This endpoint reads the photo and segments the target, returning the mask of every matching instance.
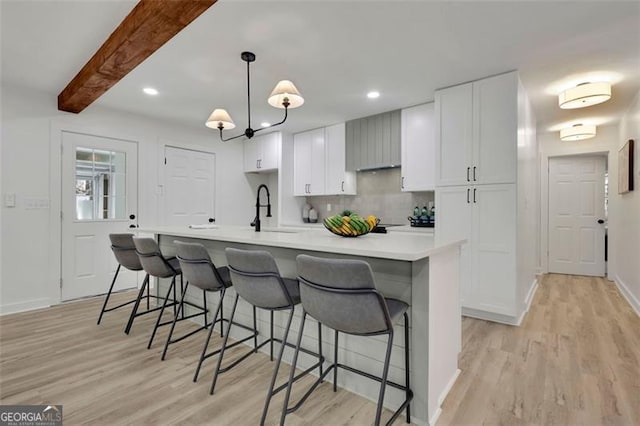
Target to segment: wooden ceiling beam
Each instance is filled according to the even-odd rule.
[[[184,28],[216,2],[216,0],[141,0],[126,17],[85,65],[58,96],[58,110],[77,113],[82,111]]]

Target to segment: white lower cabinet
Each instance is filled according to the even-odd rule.
[[[436,192],[436,203],[439,212],[447,212],[438,216],[435,235],[439,244],[466,238],[467,243],[461,250],[460,288],[462,308],[482,311],[500,315],[513,316],[517,314],[516,295],[516,217],[516,184],[497,184],[493,185],[459,186],[441,187]]]

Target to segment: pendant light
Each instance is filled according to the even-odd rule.
[[[288,80],[283,80],[277,83],[270,95],[267,101],[271,106],[284,109],[284,117],[280,122],[256,129],[251,128],[251,103],[250,80],[250,63],[255,61],[255,54],[246,51],[241,53],[241,59],[247,63],[247,109],[248,113],[247,126],[243,133],[229,138],[223,138],[223,130],[230,130],[236,127],[231,117],[225,109],[215,109],[206,122],[205,125],[210,128],[218,128],[221,141],[227,141],[241,137],[252,138],[256,132],[283,124],[287,118],[289,108],[296,108],[300,106],[304,103],[304,99],[293,83]]]
[[[558,102],[560,109],[573,109],[586,107],[605,102],[611,98],[611,84],[606,82],[587,83],[589,82],[580,84],[575,87],[566,90],[559,94]]]

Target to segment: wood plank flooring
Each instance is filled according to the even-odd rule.
[[[191,381],[204,335],[200,333],[171,347],[166,362],[159,361],[167,326],[161,329],[151,350],[145,348],[155,315],[138,318],[129,337],[122,333],[129,309],[108,313],[99,327],[95,323],[102,299],[91,299],[36,311],[0,317],[0,404],[30,404],[63,403],[65,424],[178,424],[249,425],[258,423],[273,365],[263,353],[253,356],[238,367],[221,376],[215,396],[208,396],[214,358],[205,363],[198,384]],[[460,357],[461,375],[445,402],[438,425],[494,424],[640,425],[640,320],[610,281],[596,278],[548,275],[543,278],[529,313],[521,327],[513,327],[467,318],[463,318],[463,350]],[[344,390],[332,393],[330,383],[324,383],[299,411],[287,417],[287,425],[308,425],[371,424],[375,408],[373,403]],[[278,423],[283,394],[274,397],[267,423]],[[176,329],[177,333],[192,329],[192,324],[182,323]],[[132,297],[131,293],[117,294],[113,303]],[[240,347],[229,352],[237,355],[246,348]],[[283,367],[281,377],[283,381],[288,369]],[[211,347],[221,342],[216,335]],[[312,378],[301,381],[308,385]]]

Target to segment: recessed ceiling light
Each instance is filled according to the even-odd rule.
[[[267,122],[262,122],[261,125],[261,127],[265,128],[271,126],[271,123]]]
[[[375,99],[379,97],[380,95],[381,94],[377,91],[371,91],[367,93],[367,97],[370,99]]]
[[[156,95],[159,93],[155,88],[147,87],[143,89],[143,92],[148,95]]]

